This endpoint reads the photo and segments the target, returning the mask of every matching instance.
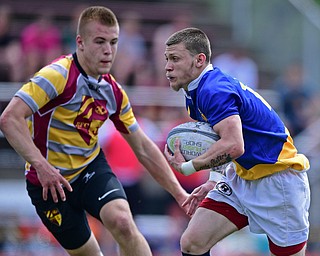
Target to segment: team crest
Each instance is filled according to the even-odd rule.
[[[56,207],[55,209],[49,210],[44,212],[48,220],[52,223],[57,226],[61,226],[62,220],[62,216],[58,209]]]
[[[74,121],[74,124],[84,141],[89,145],[90,145],[92,138],[97,136],[98,130],[102,125],[104,121],[108,118],[108,111],[105,106],[106,106],[106,100],[98,100],[88,96],[83,96],[82,102],[77,116]]]
[[[230,186],[227,183],[223,182],[219,182],[217,183],[215,188],[222,194],[229,196],[232,194],[232,190]]]

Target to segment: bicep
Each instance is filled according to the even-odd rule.
[[[215,125],[213,127],[214,131],[218,134],[223,141],[229,141],[243,147],[244,143],[243,141],[242,126],[241,120],[239,116],[240,115],[233,115],[224,119]]]
[[[127,142],[135,153],[137,153],[138,150],[141,149],[144,143],[144,138],[145,136],[141,128],[138,128],[137,130],[133,132],[128,134],[122,133],[121,134],[122,136]]]
[[[135,132],[128,134],[120,133],[130,146],[138,158],[141,157],[148,155],[153,154],[155,150],[157,148],[154,142],[151,141],[151,140],[144,132],[141,128],[138,128]]]
[[[13,97],[11,101],[9,103],[4,112],[4,114],[9,114],[9,116],[16,118],[22,118],[20,117],[26,118],[32,115],[33,113],[31,109],[21,98],[17,97]]]

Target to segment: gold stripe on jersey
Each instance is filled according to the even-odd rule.
[[[74,125],[73,123],[74,119],[77,115],[77,113],[72,110],[69,110],[65,108],[61,107],[58,107],[60,108],[56,110],[53,115],[52,118],[58,120],[63,120],[63,122],[69,124],[73,126]]]
[[[50,65],[48,65],[35,74],[35,79],[39,74],[41,77],[45,77],[50,83],[57,91],[58,94],[61,94],[64,90],[66,83],[67,80],[66,77],[57,70],[50,67],[53,67]],[[64,61],[64,59],[60,59],[59,62],[67,64],[67,61]],[[52,85],[62,85],[58,87]],[[70,66],[70,62],[69,65],[67,66]]]
[[[20,90],[28,94],[29,95],[33,95],[33,99],[37,105],[38,110],[41,106],[43,106],[50,101],[50,100],[47,93],[39,86],[35,83],[31,82],[29,82],[23,86]]]
[[[63,153],[51,151],[50,149],[48,152],[48,157],[50,160],[50,162],[55,163],[54,166],[58,167],[56,168],[61,168],[62,173],[65,173],[62,171],[67,169],[69,170],[78,169],[86,166],[98,155],[100,151],[100,147],[96,147],[96,148],[91,155],[90,153],[90,157],[84,157],[81,155],[71,155]]]
[[[259,164],[254,166],[248,170],[244,168],[235,161],[233,161],[236,165],[236,171],[239,176],[244,179],[249,180],[255,180],[272,174],[278,172],[288,169],[293,169],[297,171],[307,171],[310,167],[309,161],[305,155],[301,154],[297,154],[297,151],[293,144],[293,141],[290,135],[288,135],[287,140],[283,145],[283,146],[276,163],[268,164]],[[287,134],[288,132],[287,128],[286,130]]]
[[[35,75],[32,79],[20,89],[25,92],[29,95],[32,95],[32,97],[36,102],[39,109],[51,100],[49,95],[47,94],[47,90],[38,85],[35,81],[43,79],[47,80],[47,85],[51,87],[52,89],[56,91],[57,95],[61,94],[64,90],[67,80],[60,72],[54,69],[49,65],[43,68],[38,72]],[[70,60],[62,59],[58,61],[62,64],[66,65],[65,69],[69,67],[71,63]]]
[[[94,103],[94,98],[89,98],[86,100],[83,99],[86,97],[82,97],[82,100],[83,104],[80,109],[79,112],[80,113],[86,112],[85,111],[91,103]],[[92,109],[90,109],[89,113],[87,115],[83,116],[84,118],[89,119],[90,119],[90,118],[92,114]]]
[[[66,178],[66,180],[70,182],[71,181],[81,173],[85,168],[85,167],[76,172],[72,174],[68,175],[64,175],[64,178]]]
[[[248,170],[247,170],[238,164],[237,162],[233,161],[235,163],[236,167],[236,173],[242,178],[246,180],[255,180],[281,171],[289,169],[293,169],[297,171],[306,171],[310,168],[308,159],[302,154],[298,154],[294,157],[289,159],[285,159],[277,162],[273,164],[259,164]]]
[[[120,120],[122,121],[126,128],[129,132],[130,133],[134,131],[135,130],[131,130],[130,127],[133,123],[132,120],[136,120],[135,119],[131,106],[127,111],[124,110],[128,107],[129,101],[128,97],[125,91],[121,88],[121,90],[123,94],[123,100],[121,106]]]
[[[65,131],[61,132],[61,131],[62,130],[51,127],[50,129],[50,133],[48,139],[51,141],[55,142],[60,143],[63,145],[70,145],[68,146],[76,145],[77,147],[81,147],[85,149],[91,149],[92,147],[91,143],[89,146],[84,140],[83,140],[81,136],[78,135],[78,131]]]

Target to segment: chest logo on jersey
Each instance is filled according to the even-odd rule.
[[[108,118],[108,111],[105,106],[106,106],[106,100],[98,100],[88,96],[83,96],[82,103],[77,116],[74,121],[75,126],[86,143],[89,145],[92,138],[97,136],[98,130],[102,125],[104,121]]]

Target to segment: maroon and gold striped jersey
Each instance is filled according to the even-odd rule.
[[[138,124],[134,115],[127,95],[123,89],[110,74],[103,75],[99,80],[89,77],[84,73],[73,55],[68,55],[61,57],[43,68],[38,72],[17,92],[15,96],[20,97],[32,110],[33,114],[28,120],[28,125],[34,142],[48,162],[56,167],[67,180],[71,181],[75,179],[78,175],[98,154],[100,150],[100,146],[98,142],[98,130],[107,119],[110,118],[118,130],[123,133],[130,133],[138,129]],[[26,175],[28,180],[35,184],[39,184],[34,168],[28,162],[26,165]]]

